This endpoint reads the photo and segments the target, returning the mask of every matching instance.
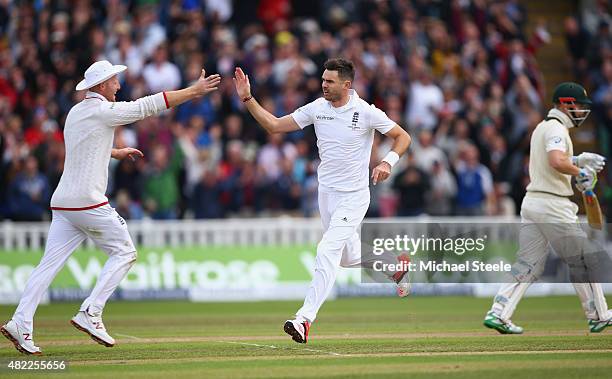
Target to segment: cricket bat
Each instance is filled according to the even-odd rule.
[[[582,192],[582,196],[587,216],[589,226],[595,229],[602,230],[603,226],[603,218],[602,213],[598,199],[595,193],[591,190],[587,190]]]

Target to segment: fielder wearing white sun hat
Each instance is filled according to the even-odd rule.
[[[203,69],[200,78],[188,87],[178,90],[158,93],[142,97],[133,101],[114,101],[115,93],[121,85],[113,80],[108,82],[108,88],[88,92],[84,98],[73,106],[66,116],[63,131],[66,151],[62,176],[51,199],[52,220],[42,260],[28,280],[18,307],[11,321],[4,325],[0,325],[0,334],[9,339],[18,351],[27,354],[41,355],[41,351],[33,342],[33,318],[39,304],[56,275],[65,264],[67,259],[82,242],[89,237],[109,256],[90,295],[81,305],[77,314],[71,321],[72,325],[102,345],[112,347],[116,341],[107,332],[102,321],[102,312],[107,301],[135,262],[137,254],[125,221],[110,205],[106,196],[110,158],[124,159],[134,156],[142,156],[142,152],[133,148],[114,149],[113,144],[116,127],[133,123],[189,101],[206,95],[218,89],[222,77],[217,74],[206,77]],[[122,65],[114,65],[105,60],[92,64],[85,73],[85,79],[76,86],[76,90],[85,90],[110,79],[127,68]]]
[[[101,83],[117,74],[122,72],[126,70],[128,66],[120,65],[114,65],[106,60],[94,62],[85,72],[84,77],[85,77],[82,81],[77,84],[76,91],[88,89],[96,85]]]

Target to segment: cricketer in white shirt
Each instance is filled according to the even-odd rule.
[[[388,118],[384,112],[362,100],[352,88],[349,92],[349,100],[347,104],[336,108],[328,101],[322,97],[297,109],[291,116],[301,129],[314,124],[321,163],[318,167],[318,179],[320,187],[324,189],[343,192],[349,192],[367,189],[369,185],[369,165],[375,130],[385,134],[395,127],[396,123]]]
[[[315,320],[317,313],[333,287],[339,266],[346,267],[362,267],[361,242],[358,233],[358,228],[366,214],[370,201],[368,172],[375,129],[394,140],[391,152],[372,171],[373,184],[388,178],[391,169],[410,144],[410,136],[382,111],[362,100],[354,90],[350,89],[354,73],[352,63],[341,59],[330,60],[350,68],[351,75],[340,74],[341,68],[327,63],[322,79],[323,97],[301,107],[290,115],[278,118],[263,109],[251,95],[249,80],[240,68],[236,69],[234,78],[237,91],[248,110],[263,128],[272,133],[300,130],[309,125],[314,125],[321,164],[318,168],[319,190],[318,199],[324,234],[317,247],[314,275],[302,308],[297,311],[295,320],[288,320],[284,329],[297,342],[306,343],[310,324]]]
[[[90,295],[82,304],[72,323],[102,345],[113,346],[116,342],[107,333],[101,318],[102,311],[109,298],[136,260],[137,254],[124,220],[108,203],[105,193],[108,179],[108,167],[111,156],[118,159],[143,155],[140,151],[132,148],[112,149],[115,127],[134,122],[214,91],[221,78],[217,75],[205,76],[204,69],[198,81],[185,89],[160,93],[130,102],[115,102],[115,94],[121,88],[116,75],[128,67],[120,65],[112,65],[107,60],[93,63],[85,74],[85,79],[77,86],[77,90],[89,89],[84,99],[73,107],[67,115],[64,131],[66,150],[64,170],[58,186],[51,199],[52,220],[43,257],[27,281],[21,300],[11,321],[0,328],[3,335],[10,339],[18,350],[27,354],[40,354],[40,349],[33,344],[33,318],[40,300],[54,278],[77,247],[88,237],[109,256]]]

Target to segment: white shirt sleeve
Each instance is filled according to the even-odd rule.
[[[299,108],[292,113],[291,112],[291,116],[301,129],[304,129],[306,126],[314,124],[315,116],[316,100],[309,103]]]
[[[565,133],[561,130],[554,128],[550,128],[545,134],[545,149],[547,153],[553,150],[558,150],[564,152],[568,152],[568,147]]]
[[[147,117],[158,113],[169,108],[165,94],[161,92],[154,95],[142,97],[135,101],[127,102],[102,102],[99,114],[100,119],[107,125],[114,127],[129,124],[143,119]]]
[[[386,113],[381,110],[377,108],[372,104],[370,107],[370,128],[375,129],[384,134],[390,131],[396,124],[396,123],[389,118]]]

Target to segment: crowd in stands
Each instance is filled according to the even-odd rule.
[[[583,18],[569,17],[564,21],[564,31],[570,64],[576,79],[591,89],[590,96],[594,103],[591,117],[596,127],[596,135],[599,145],[600,152],[605,156],[609,162],[612,158],[612,11],[612,6],[609,2],[600,0],[590,0],[588,5],[582,13]],[[601,185],[607,212],[607,220],[612,219],[612,170],[607,169]]]
[[[234,91],[233,68],[240,65],[250,77],[254,96],[268,110],[280,117],[321,96],[321,73],[326,58],[341,56],[354,61],[357,73],[353,86],[361,97],[377,106],[412,135],[414,143],[386,181],[373,188],[369,216],[464,215],[516,215],[528,181],[529,135],[551,105],[534,53],[552,38],[543,23],[526,32],[527,11],[515,0],[324,0],[316,1],[264,0],[78,1],[58,0],[33,2],[0,0],[0,219],[49,220],[48,201],[61,176],[64,156],[62,130],[68,110],[85,95],[74,88],[91,62],[103,59],[128,66],[116,98],[124,102],[157,92],[185,87],[199,77],[201,69],[224,76],[219,90],[209,96],[116,130],[115,147],[138,147],[145,159],[110,161],[108,198],[121,215],[129,219],[214,218],[287,214],[310,216],[317,215],[317,146],[313,128],[283,135],[267,135],[248,113]],[[603,8],[579,18],[568,18],[564,26],[576,80],[586,83],[596,104],[593,114],[599,129],[610,132],[612,111],[612,43],[610,37],[610,12],[605,1],[596,3]],[[372,153],[372,166],[390,150],[389,141],[377,133]]]

